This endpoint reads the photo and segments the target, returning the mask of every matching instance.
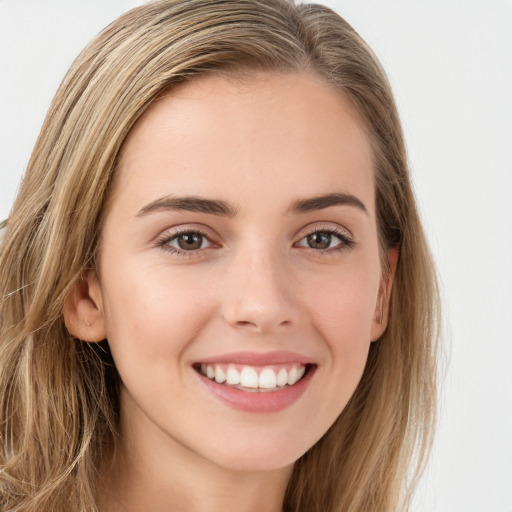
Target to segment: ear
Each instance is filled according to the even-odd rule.
[[[81,340],[88,342],[97,342],[102,341],[106,338],[106,334],[103,305],[100,282],[95,271],[89,271],[79,280],[74,283],[67,296],[64,303],[63,312],[66,327],[73,336]]]
[[[371,330],[371,342],[375,341],[379,339],[385,331],[388,323],[389,305],[393,281],[398,263],[399,251],[398,247],[392,247],[387,251],[388,268],[384,270],[381,280],[379,292],[376,305],[374,318]]]

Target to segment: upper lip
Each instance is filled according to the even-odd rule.
[[[258,352],[241,351],[223,354],[199,360],[198,363],[205,364],[236,364],[252,366],[259,366],[276,365],[289,363],[310,364],[315,364],[311,358],[304,355],[286,351]]]

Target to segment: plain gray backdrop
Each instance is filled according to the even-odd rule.
[[[416,192],[440,274],[445,315],[443,343],[445,364],[438,435],[431,463],[419,489],[412,512],[512,512],[512,0],[428,0],[329,0],[324,2],[345,17],[372,46],[389,74],[402,117]],[[76,55],[91,38],[118,15],[141,2],[134,0],[0,0],[0,220],[6,218],[46,111],[62,77]]]

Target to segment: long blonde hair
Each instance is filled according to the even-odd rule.
[[[254,70],[312,72],[350,99],[359,113],[373,148],[380,250],[398,245],[400,254],[391,298],[388,327],[382,338],[372,345],[363,378],[345,410],[321,440],[296,462],[283,507],[289,512],[390,512],[408,504],[413,485],[425,464],[435,419],[438,304],[435,274],[411,190],[402,132],[390,86],[375,56],[354,30],[334,12],[320,5],[297,5],[285,0],[158,0],[127,12],[96,37],[75,61],[56,94],[35,147],[19,193],[7,223],[7,232],[0,251],[0,508],[4,511],[93,512],[98,468],[107,448],[115,444],[118,415],[118,378],[106,343],[88,344],[72,338],[63,324],[63,303],[73,283],[94,266],[104,207],[123,141],[140,116],[163,91],[207,73],[239,73]]]

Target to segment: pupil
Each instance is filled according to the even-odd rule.
[[[182,234],[178,239],[178,244],[181,249],[188,250],[193,250],[200,249],[202,244],[202,235],[195,233],[189,233],[187,234]]]
[[[314,233],[308,236],[308,244],[311,248],[320,249],[325,249],[329,248],[331,241],[331,234],[324,232]]]

